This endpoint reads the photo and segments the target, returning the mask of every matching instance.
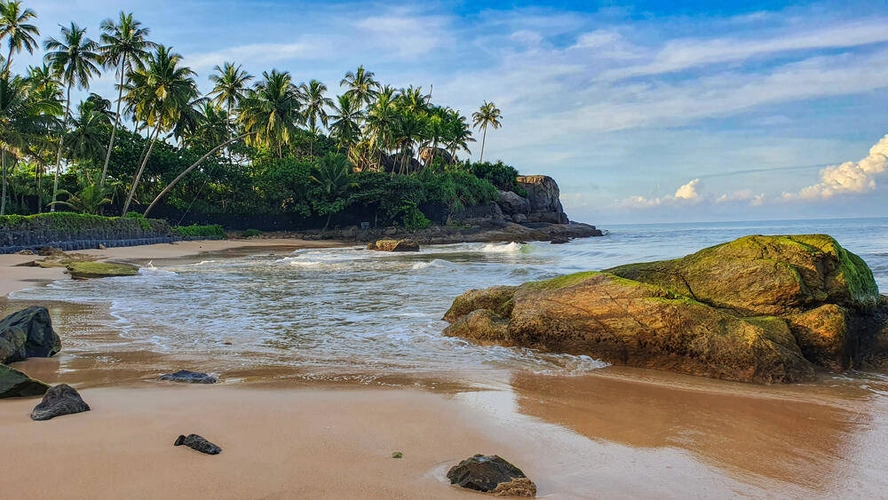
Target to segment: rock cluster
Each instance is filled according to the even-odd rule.
[[[586,272],[518,286],[469,291],[456,299],[444,319],[452,323],[444,333],[483,343],[536,348],[548,351],[587,355],[612,363],[748,382],[768,383],[812,380],[816,365],[837,371],[858,367],[888,345],[884,321],[888,313],[888,300],[880,295],[868,265],[827,235],[799,236],[749,236],[674,260],[623,266],[599,272]]]

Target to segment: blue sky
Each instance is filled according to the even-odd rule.
[[[257,75],[272,68],[289,70],[297,81],[319,78],[335,92],[342,75],[362,64],[386,84],[433,86],[433,100],[470,114],[485,100],[493,100],[503,112],[503,129],[489,131],[485,159],[501,159],[525,173],[551,175],[560,182],[564,207],[572,219],[596,223],[888,216],[888,140],[879,144],[888,132],[888,7],[885,1],[792,3],[768,1],[728,2],[695,1],[511,2],[389,2],[189,1],[25,0],[37,13],[42,35],[57,35],[59,23],[79,22],[97,39],[99,22],[125,9],[152,29],[153,40],[173,46],[198,73],[204,91],[213,66],[232,59]],[[96,80],[92,90],[112,96],[112,75]],[[15,61],[17,68],[36,61],[23,56]]]

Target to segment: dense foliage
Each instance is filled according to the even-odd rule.
[[[115,215],[132,211],[178,223],[183,220],[259,226],[258,217],[296,227],[319,227],[363,221],[417,228],[445,219],[466,207],[495,200],[498,188],[519,191],[515,169],[500,163],[471,163],[458,160],[474,141],[472,125],[484,132],[501,127],[501,110],[486,101],[470,120],[458,111],[433,102],[421,87],[395,88],[376,81],[374,73],[361,67],[347,73],[339,83],[341,95],[331,96],[325,83],[314,80],[298,84],[288,71],[271,70],[254,77],[235,62],[222,62],[208,78],[214,88],[205,96],[199,95],[197,76],[171,48],[149,40],[150,30],[126,12],[102,22],[97,42],[90,29],[71,24],[43,42],[45,64],[28,68],[23,76],[13,75],[13,56],[23,48],[29,51],[37,47],[38,28],[30,23],[38,14],[16,2],[0,1],[0,11],[28,12],[26,17],[0,15],[0,42],[10,46],[6,58],[0,57],[0,164],[3,176],[0,214],[29,214],[67,209],[86,214]],[[77,103],[71,91],[86,90],[102,71],[113,73],[117,92],[111,96],[91,95]]]

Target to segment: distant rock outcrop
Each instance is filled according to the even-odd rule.
[[[527,198],[531,208],[527,216],[529,222],[544,222],[556,224],[567,224],[569,220],[563,209],[560,199],[560,190],[555,180],[548,176],[541,175],[517,176],[517,183],[527,191]]]
[[[470,291],[456,299],[444,319],[452,323],[444,333],[480,342],[537,348],[548,351],[588,355],[612,363],[665,370],[731,380],[765,383],[812,380],[815,364],[837,371],[858,367],[888,344],[888,300],[880,296],[870,268],[857,256],[843,248],[828,235],[799,236],[749,236],[674,260],[629,265],[598,272],[586,272],[523,285]]]

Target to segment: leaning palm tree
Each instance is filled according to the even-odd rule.
[[[245,97],[248,90],[248,82],[253,79],[253,76],[243,70],[241,65],[236,65],[230,62],[225,62],[221,67],[217,65],[214,68],[217,74],[210,75],[209,80],[214,83],[214,87],[208,96],[212,98],[212,102],[218,106],[225,106],[228,118],[226,121],[230,130],[231,126],[231,121],[234,110]],[[228,138],[230,138],[231,131],[228,131]]]
[[[483,156],[486,139],[486,135],[488,126],[497,129],[501,127],[501,111],[497,108],[493,102],[484,101],[484,103],[477,112],[472,113],[473,125],[476,129],[480,127],[483,130],[482,145],[479,162],[483,162]]]
[[[149,131],[149,147],[134,177],[132,185],[123,207],[123,214],[127,213],[155,143],[161,131],[171,130],[179,120],[182,111],[190,106],[198,96],[198,89],[194,79],[195,73],[188,67],[180,66],[181,56],[160,44],[154,53],[149,55],[144,68],[138,69],[132,73],[125,87],[126,93],[124,98],[136,117]]]
[[[127,76],[135,69],[140,69],[144,67],[144,61],[148,56],[148,51],[156,47],[156,43],[146,40],[150,30],[142,26],[140,22],[133,19],[133,13],[126,14],[120,11],[119,19],[117,23],[110,19],[104,20],[101,24],[102,31],[101,40],[103,44],[99,49],[103,58],[103,65],[107,68],[116,66],[116,74],[120,78],[118,88],[117,109],[106,153],[102,172],[99,184],[104,185],[105,180],[116,136],[116,131],[120,124],[121,106],[123,99],[123,92]]]
[[[39,29],[34,25],[27,22],[37,17],[35,11],[29,8],[22,10],[20,1],[0,2],[0,41],[6,39],[9,47],[5,65],[4,72],[10,72],[14,52],[21,52],[24,48],[28,53],[33,54],[33,49],[38,45],[33,36],[39,36]]]
[[[58,179],[61,168],[62,153],[64,142],[61,138],[64,134],[68,117],[70,113],[71,91],[74,86],[85,90],[89,88],[89,79],[100,74],[98,65],[101,60],[98,50],[98,44],[86,36],[86,29],[78,27],[75,23],[71,23],[70,27],[61,27],[61,41],[51,37],[44,42],[44,48],[47,52],[44,59],[60,77],[67,87],[65,110],[63,118],[63,126],[60,132],[53,191],[53,202],[57,200],[58,186]],[[51,210],[55,210],[54,204]]]
[[[302,104],[298,90],[293,84],[289,72],[272,71],[271,73],[263,72],[263,81],[258,82],[241,103],[239,117],[246,133],[250,134],[247,138],[247,144],[265,146],[276,150],[279,158],[283,158],[283,145],[288,144],[297,131],[299,123],[304,120],[301,112]]]
[[[340,87],[347,87],[346,95],[356,100],[360,105],[369,104],[378,93],[380,85],[374,78],[374,73],[365,70],[362,65],[357,68],[356,72],[347,72],[345,76],[340,82]]]

